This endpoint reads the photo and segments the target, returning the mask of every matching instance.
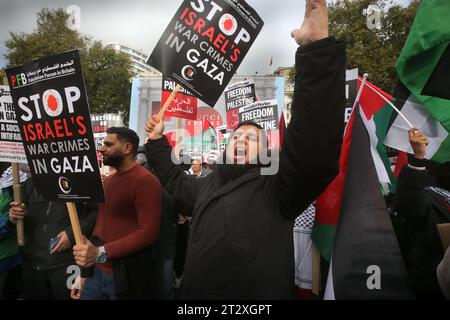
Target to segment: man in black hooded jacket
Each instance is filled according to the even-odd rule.
[[[14,228],[18,219],[24,219],[25,246],[20,248],[24,261],[22,269],[24,299],[31,300],[70,300],[70,283],[68,279],[77,267],[71,249],[75,241],[66,204],[64,202],[48,201],[36,190],[33,180],[29,178],[23,185],[23,204],[12,202],[9,214],[10,225]],[[97,213],[97,205],[87,203],[77,203],[77,211],[80,221],[80,226],[83,234],[90,235],[95,225]],[[51,248],[50,241],[53,237],[58,239]]]
[[[436,224],[450,223],[450,161],[436,166],[424,159],[428,143],[427,135],[412,127],[409,131],[409,140],[415,155],[410,156],[408,165],[404,167],[399,175],[397,193],[395,200],[396,209],[399,215],[405,222],[396,228],[411,283],[418,299],[443,299],[436,272],[437,267],[443,258],[445,250],[442,245]]]
[[[185,299],[290,299],[295,297],[294,278],[293,222],[298,213],[303,211],[327,186],[338,172],[338,161],[343,132],[343,118],[345,102],[345,44],[328,36],[328,16],[325,0],[309,0],[306,5],[305,19],[301,28],[294,31],[292,35],[300,46],[296,55],[296,79],[291,121],[285,132],[282,152],[279,157],[279,170],[272,175],[261,167],[261,154],[257,152],[263,143],[259,125],[246,123],[237,128],[226,149],[224,157],[226,164],[218,164],[213,173],[203,178],[196,179],[186,175],[171,161],[171,148],[163,133],[163,123],[154,116],[147,122],[146,130],[150,141],[146,144],[147,157],[161,179],[162,183],[175,199],[193,208],[191,233],[189,238],[182,290]],[[271,166],[276,167],[273,153]]]

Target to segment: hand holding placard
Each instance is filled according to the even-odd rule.
[[[150,118],[149,118],[146,124],[145,130],[149,139],[154,140],[161,138],[163,134],[164,130],[164,122],[161,120],[159,120],[157,115],[154,115]]]
[[[17,204],[22,202],[22,198],[20,181],[19,164],[17,163],[12,163],[13,175],[13,184],[14,196],[14,200]],[[19,246],[24,246],[25,244],[25,239],[24,230],[23,219],[17,219],[16,224],[17,238],[17,242]]]

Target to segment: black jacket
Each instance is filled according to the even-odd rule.
[[[23,186],[23,201],[27,206],[26,216],[24,220],[25,244],[21,251],[25,262],[32,268],[36,270],[42,270],[49,269],[66,265],[75,264],[73,253],[71,249],[55,253],[50,256],[49,249],[49,242],[50,238],[55,237],[62,231],[66,232],[73,246],[75,241],[67,209],[65,202],[51,202],[46,200],[36,191],[32,179],[28,179]],[[80,221],[81,231],[86,237],[90,237],[95,224],[97,212],[97,206],[84,203],[78,203],[77,208],[78,216]]]
[[[206,177],[197,179],[187,175],[171,162],[171,148],[166,138],[150,141],[146,144],[147,158],[160,177],[162,183],[177,201],[183,201],[194,206],[192,225],[188,246],[184,272],[183,289],[186,298],[201,299],[285,299],[294,298],[294,269],[293,226],[294,218],[308,206],[326,187],[338,173],[338,161],[343,132],[343,116],[345,104],[345,44],[328,38],[298,49],[296,56],[297,73],[291,121],[285,133],[278,173],[274,175],[260,175],[260,168],[253,168],[238,178],[224,184],[217,170]]]
[[[399,241],[411,281],[417,298],[432,299],[443,298],[438,282],[436,273],[436,269],[444,254],[444,250],[435,224],[450,222],[450,212],[445,203],[444,198],[435,192],[426,190],[425,187],[430,186],[436,186],[436,181],[426,172],[404,167],[401,172],[398,181],[397,195],[395,200],[396,210],[405,221]],[[415,160],[412,164],[416,166],[426,166],[427,162]]]

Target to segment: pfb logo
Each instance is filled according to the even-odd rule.
[[[193,66],[189,65],[187,65],[183,67],[181,71],[181,74],[184,79],[188,81],[192,81],[196,73],[196,72]]]
[[[19,86],[26,85],[28,82],[25,74],[23,73],[19,73],[21,74],[13,75],[10,78],[10,83],[11,83],[13,88],[17,86]]]
[[[60,177],[58,183],[59,183],[59,187],[63,193],[68,194],[72,189],[70,185],[70,184],[69,180],[65,177]]]

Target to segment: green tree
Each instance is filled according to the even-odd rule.
[[[102,46],[101,42],[95,41],[89,47],[86,55],[84,59],[82,58],[84,76],[89,100],[89,104],[93,113],[122,113],[125,124],[128,124],[131,92],[131,85],[130,80],[133,74],[131,61],[125,53],[117,52],[111,48]]]
[[[404,7],[394,4],[392,0],[337,0],[329,6],[330,34],[339,39],[345,39],[347,43],[347,65],[348,69],[358,68],[360,74],[368,73],[371,82],[388,92],[393,92],[397,81],[395,65],[411,28],[420,0],[412,0],[408,6]],[[381,10],[381,29],[368,29],[366,10],[371,5],[378,6]],[[290,80],[294,79],[295,73],[291,74]]]
[[[112,48],[103,47],[100,41],[94,41],[89,37],[69,28],[68,24],[69,16],[63,9],[52,10],[44,8],[37,13],[37,28],[31,33],[18,33],[10,32],[5,44],[8,50],[5,56],[9,67],[26,63],[34,59],[71,50],[76,48],[80,50],[81,61],[91,113],[122,113],[126,122],[128,121],[131,86],[130,80],[133,75],[132,68],[132,62],[126,54],[118,53]]]
[[[405,7],[394,5],[392,1],[378,0],[360,0],[356,1],[344,0],[340,0],[330,7],[330,31],[335,37],[347,40],[347,64],[348,68],[358,68],[360,73],[368,73],[370,81],[379,86],[388,92],[392,92],[396,84],[396,76],[395,65],[411,28],[419,4],[419,0],[415,0]],[[362,13],[371,5],[378,6],[381,10],[381,29],[369,29],[367,25],[367,17]]]

